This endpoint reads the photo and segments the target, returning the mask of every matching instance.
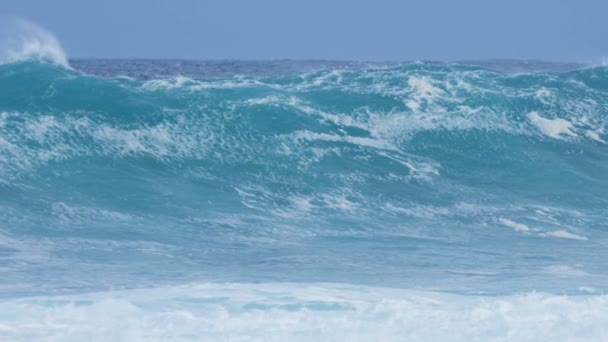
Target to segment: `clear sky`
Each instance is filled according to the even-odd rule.
[[[0,0],[0,12],[19,16],[39,24],[55,34],[71,57],[161,58],[242,59],[311,58],[369,60],[445,60],[507,58],[565,61],[598,62],[608,57],[608,0],[369,0],[114,0]]]

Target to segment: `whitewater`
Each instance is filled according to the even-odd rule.
[[[187,341],[192,340],[273,341],[608,341],[608,67],[510,61],[458,63],[378,63],[322,61],[69,60],[55,37],[31,23],[18,21],[1,43],[0,66],[0,341]]]

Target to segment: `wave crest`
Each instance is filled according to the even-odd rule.
[[[12,17],[0,17],[0,64],[13,63],[28,60],[39,60],[51,62],[65,67],[69,67],[68,59],[66,54],[59,41],[54,35],[43,28],[31,22],[24,19]]]

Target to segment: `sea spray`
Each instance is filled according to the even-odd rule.
[[[0,15],[0,63],[13,63],[18,61],[31,60],[36,60],[52,62],[65,67],[69,67],[67,56],[59,42],[54,35],[47,31],[43,28],[27,20],[17,17],[5,15]]]

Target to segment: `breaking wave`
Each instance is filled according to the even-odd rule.
[[[370,339],[385,336],[387,340],[472,340],[605,339],[606,245],[608,241],[608,68],[602,66],[565,71],[505,72],[477,66],[453,64],[351,65],[299,70],[300,64],[289,65],[290,72],[259,72],[278,69],[271,63],[213,63],[212,70],[240,70],[242,75],[153,77],[153,63],[144,67],[133,61],[90,61],[84,71],[70,69],[58,44],[46,32],[29,28],[35,38],[0,66],[0,275],[0,335],[13,340],[48,337],[77,340],[94,330],[101,339],[192,339],[202,335],[247,340],[274,336],[278,339]],[[56,63],[45,63],[28,57],[32,52]],[[112,69],[135,77],[119,76]]]
[[[69,67],[67,56],[61,45],[54,35],[43,28],[33,23],[21,18],[3,15],[0,15],[0,63],[4,64],[31,60],[46,61],[54,63],[65,67]]]

